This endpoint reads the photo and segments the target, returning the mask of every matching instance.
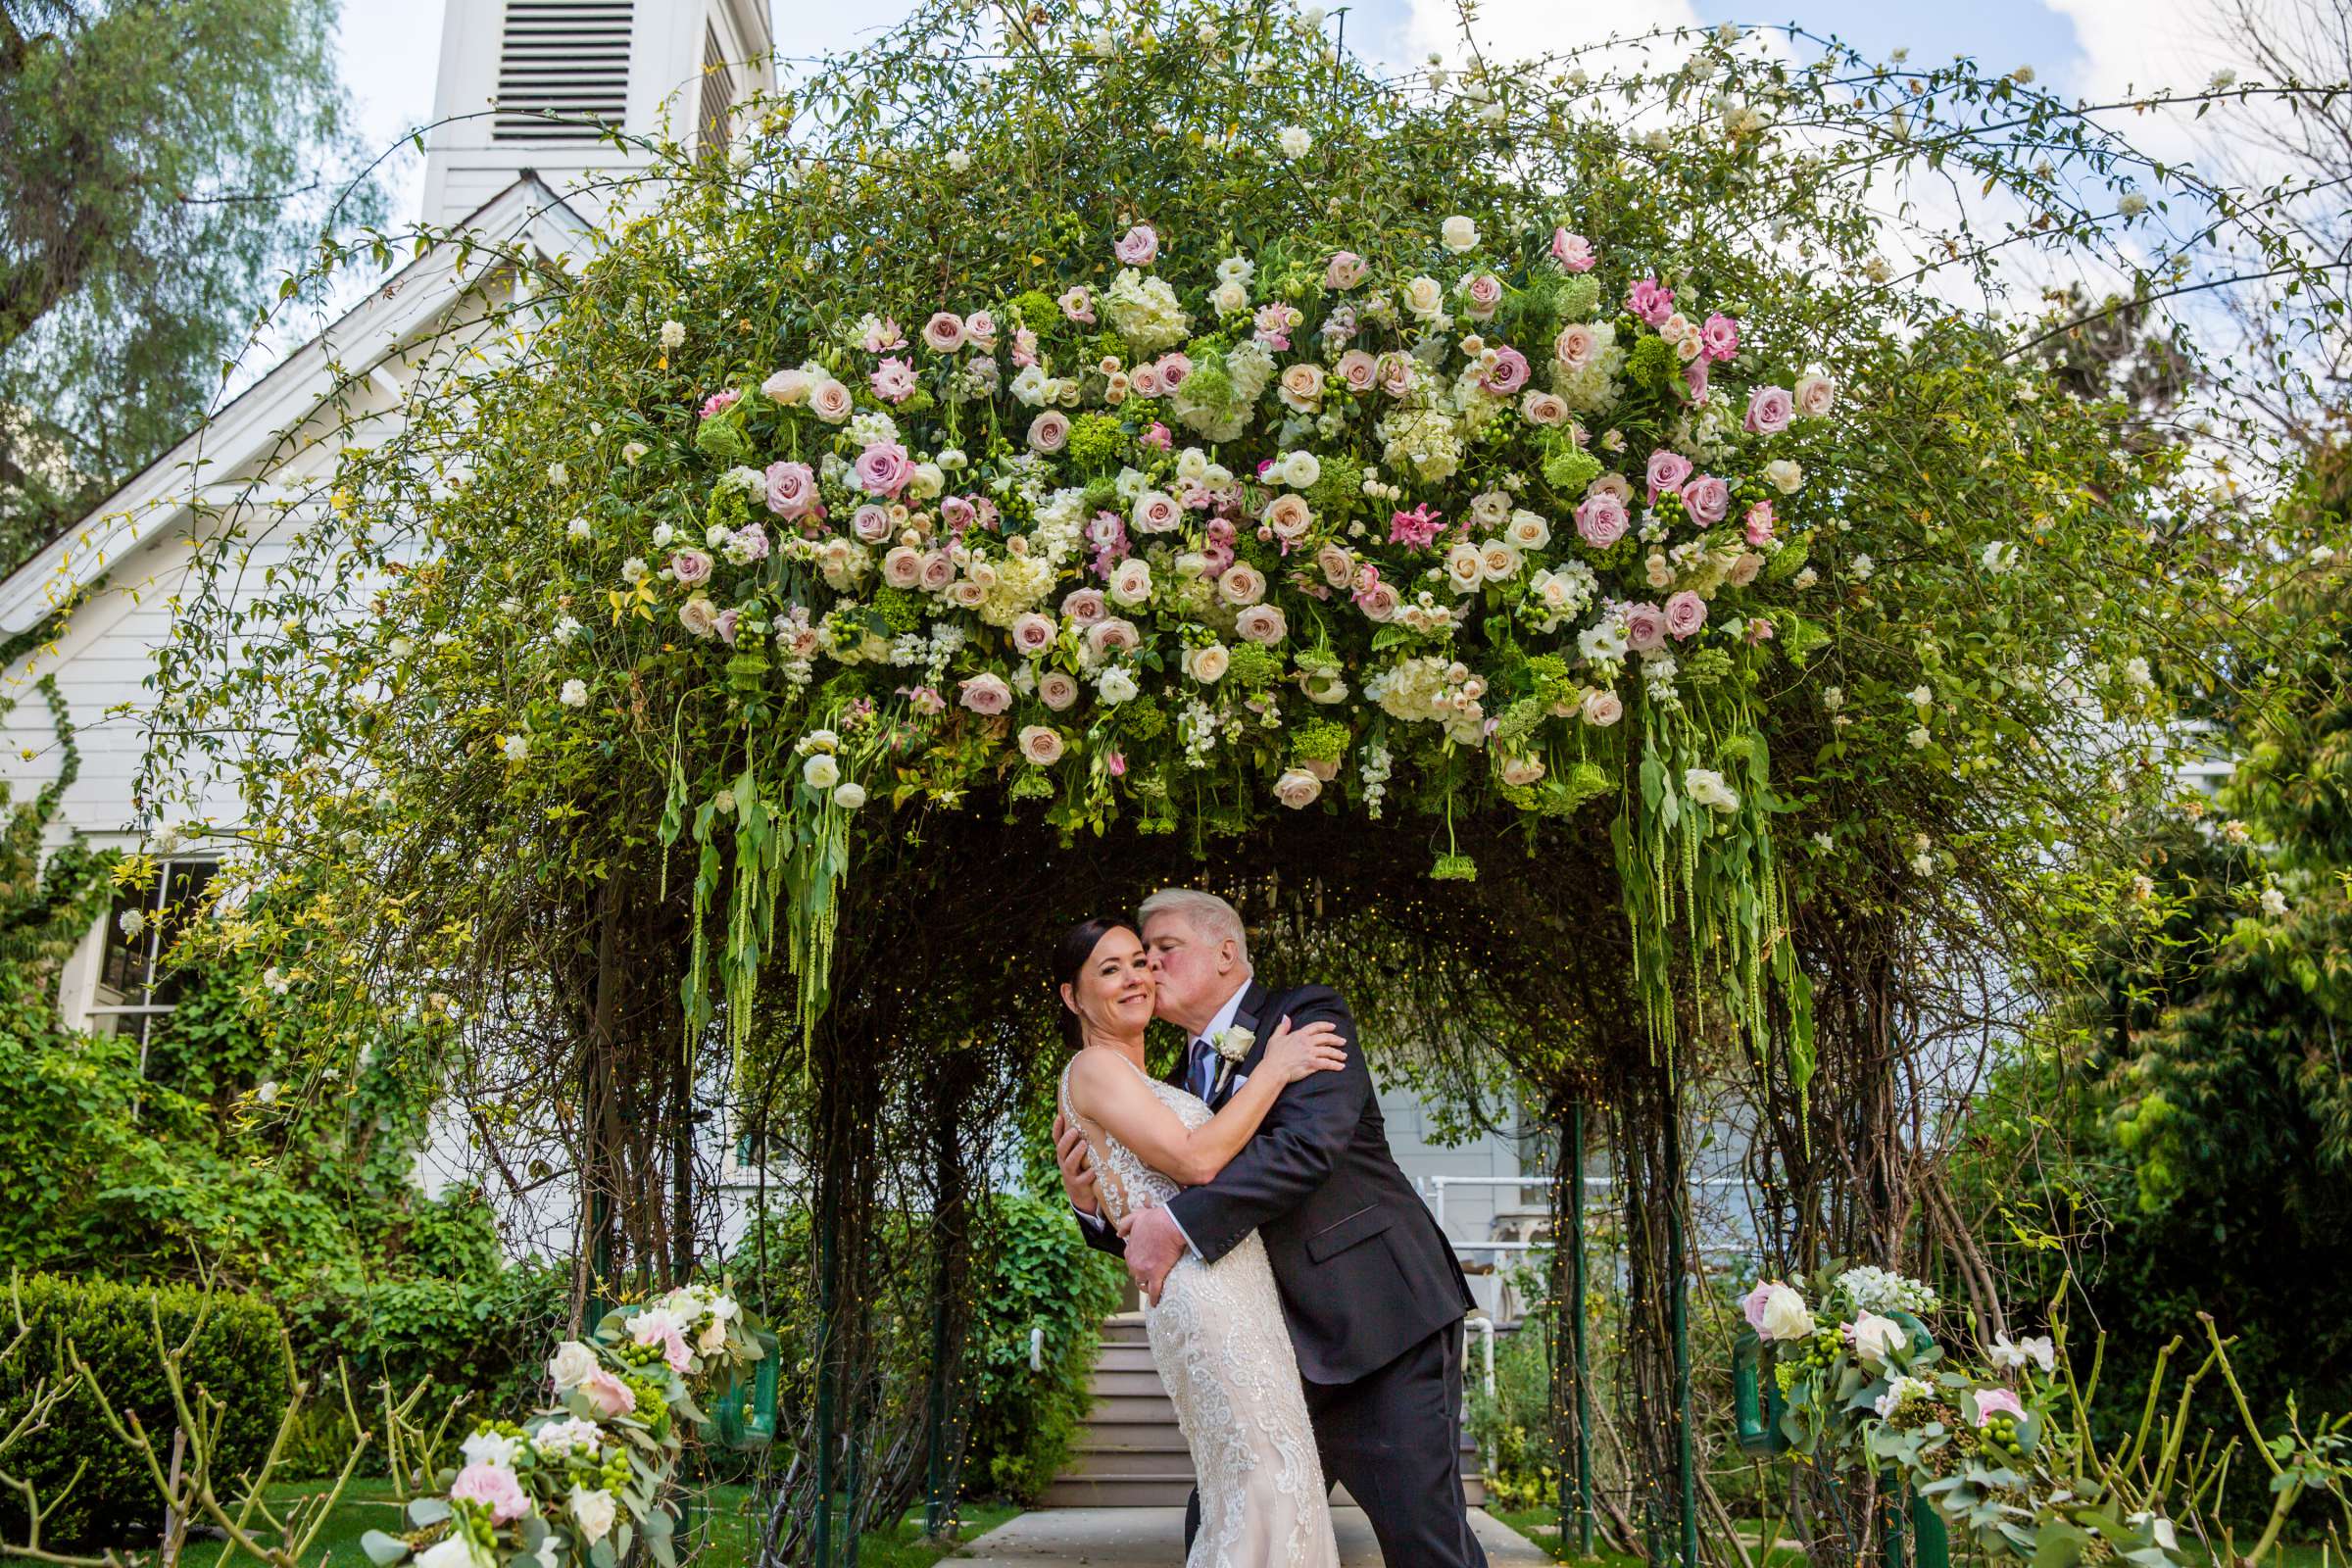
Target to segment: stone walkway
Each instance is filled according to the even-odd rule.
[[[1093,1568],[1182,1568],[1183,1510],[1179,1508],[1055,1508],[1028,1512],[972,1542],[952,1561],[981,1565],[1089,1565]],[[1552,1562],[1543,1550],[1479,1509],[1470,1514],[1492,1568],[1520,1568]],[[1382,1556],[1363,1513],[1344,1506],[1334,1516],[1343,1568],[1382,1568]]]

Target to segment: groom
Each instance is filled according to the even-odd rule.
[[[1343,1483],[1367,1515],[1391,1568],[1484,1568],[1486,1558],[1469,1526],[1457,1466],[1464,1314],[1474,1303],[1449,1245],[1390,1153],[1372,1083],[1344,999],[1327,986],[1273,992],[1252,978],[1242,921],[1229,903],[1201,891],[1164,890],[1145,901],[1139,914],[1158,984],[1157,1015],[1184,1028],[1192,1044],[1172,1079],[1217,1107],[1255,1069],[1276,1027],[1330,1021],[1351,1049],[1342,1070],[1317,1073],[1287,1086],[1253,1138],[1213,1181],[1132,1215],[1113,1235],[1098,1216],[1082,1133],[1055,1119],[1056,1152],[1065,1187],[1090,1244],[1122,1257],[1147,1297],[1155,1302],[1169,1271],[1185,1252],[1212,1264],[1254,1229],[1261,1235],[1280,1290],[1327,1481]],[[1248,1053],[1232,1062],[1214,1048],[1222,1031],[1239,1028],[1250,1037]],[[1200,1522],[1197,1492],[1186,1514],[1187,1552]]]

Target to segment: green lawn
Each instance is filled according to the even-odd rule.
[[[1594,1565],[1598,1568],[1644,1568],[1639,1558],[1602,1547],[1590,1556],[1579,1555],[1558,1534],[1559,1515],[1553,1508],[1513,1511],[1490,1509],[1494,1516],[1548,1551],[1558,1561]],[[2287,1543],[2266,1561],[2263,1568],[2344,1568],[2344,1559],[2322,1543]],[[1806,1561],[1804,1552],[1784,1546],[1775,1549],[1768,1557],[1757,1557],[1758,1568],[1800,1568]],[[2183,1554],[2191,1564],[2210,1562],[2214,1559],[2194,1541],[2182,1540]],[[2252,1543],[2256,1533],[2248,1532],[2237,1541],[2241,1550]],[[1753,1532],[1748,1535],[1750,1553],[1754,1553]]]
[[[367,1565],[358,1542],[369,1529],[399,1530],[402,1520],[388,1481],[358,1481],[348,1488],[308,1557],[315,1562],[323,1550],[333,1568],[349,1564]],[[705,1568],[737,1568],[745,1562],[755,1535],[756,1524],[745,1512],[749,1490],[741,1486],[711,1487],[697,1499],[698,1503],[679,1539],[682,1550],[690,1541],[700,1544],[707,1523],[708,1546],[694,1560]],[[868,1532],[859,1542],[859,1568],[929,1568],[952,1550],[922,1541],[919,1509],[891,1532]],[[1021,1511],[1006,1504],[966,1504],[955,1539],[969,1541]],[[222,1553],[220,1542],[193,1538],[181,1555],[182,1568],[213,1568]],[[324,1490],[324,1483],[298,1483],[270,1487],[268,1503],[278,1511]]]

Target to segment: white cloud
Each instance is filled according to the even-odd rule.
[[[1605,43],[1612,38],[1638,38],[1658,29],[1703,26],[1690,0],[1627,0],[1603,8],[1563,3],[1559,0],[1483,0],[1474,27],[1481,51],[1497,60],[1517,60]],[[1406,36],[1411,60],[1417,64],[1436,52],[1453,67],[1462,64],[1464,54],[1454,0],[1410,0]],[[1631,46],[1603,60],[1597,52],[1583,63],[1596,76],[1605,67],[1639,65],[1640,58]],[[1647,54],[1652,63],[1664,63],[1683,54],[1669,39],[1651,47]]]

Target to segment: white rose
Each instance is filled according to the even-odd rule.
[[[474,1432],[461,1444],[461,1452],[467,1464],[487,1464],[511,1469],[522,1446],[522,1440],[492,1432]]]
[[[461,1532],[447,1537],[418,1554],[416,1560],[416,1568],[475,1568],[473,1547],[469,1537]]]
[[[1864,1311],[1845,1327],[1847,1339],[1858,1357],[1866,1361],[1883,1365],[1891,1353],[1908,1346],[1908,1335],[1902,1327],[1890,1319]]]
[[[804,763],[804,780],[809,787],[830,792],[841,780],[839,764],[831,754],[817,753],[808,757]]]
[[[1814,1321],[1800,1293],[1788,1285],[1776,1284],[1768,1289],[1763,1301],[1757,1326],[1758,1338],[1772,1342],[1791,1342],[1810,1337],[1815,1331]]]
[[[1548,520],[1537,514],[1522,510],[1511,513],[1505,535],[1511,543],[1525,551],[1542,550],[1549,544],[1551,536]]]
[[[1446,576],[1458,594],[1466,594],[1476,591],[1485,579],[1485,563],[1483,554],[1476,544],[1466,540],[1456,542],[1448,551],[1445,564]]]
[[[1684,777],[1685,793],[1697,804],[1719,811],[1733,811],[1739,808],[1739,796],[1728,785],[1719,771],[1694,767],[1686,769]]]
[[[1436,280],[1426,275],[1418,275],[1409,280],[1403,287],[1403,302],[1407,310],[1418,318],[1431,318],[1442,313],[1445,296],[1444,287]]]
[[[1219,680],[1229,667],[1230,653],[1221,643],[1213,643],[1192,651],[1187,660],[1187,671],[1195,679],[1204,684],[1212,684]]]
[[[1152,574],[1150,564],[1141,559],[1131,558],[1119,564],[1109,585],[1109,596],[1114,602],[1127,607],[1140,606],[1148,601],[1152,591]]]
[[[1478,229],[1474,220],[1467,217],[1457,215],[1446,219],[1441,227],[1441,240],[1446,249],[1456,254],[1463,254],[1475,249],[1479,241]]]
[[[1140,691],[1131,672],[1123,666],[1114,665],[1102,671],[1097,680],[1098,697],[1105,704],[1114,705],[1133,700]]]
[[[1313,453],[1301,450],[1288,453],[1283,457],[1277,470],[1282,482],[1296,489],[1306,489],[1312,487],[1320,477],[1320,461]]]
[[[1803,471],[1800,465],[1789,459],[1774,459],[1764,466],[1764,477],[1784,494],[1793,494],[1803,484]]]
[[[1247,286],[1236,280],[1227,280],[1219,283],[1210,293],[1210,302],[1213,309],[1220,314],[1229,314],[1246,309],[1249,303],[1249,292]]]
[[[581,1342],[566,1341],[560,1344],[555,1353],[546,1364],[546,1370],[559,1391],[566,1391],[579,1385],[599,1366],[594,1350]]]
[[[1312,804],[1322,792],[1322,781],[1304,768],[1290,768],[1283,773],[1274,785],[1274,793],[1280,803],[1293,809],[1302,808]]]
[[[616,1518],[616,1503],[611,1492],[604,1489],[587,1489],[574,1485],[569,1497],[569,1509],[585,1540],[591,1544],[602,1541],[612,1530]]]

